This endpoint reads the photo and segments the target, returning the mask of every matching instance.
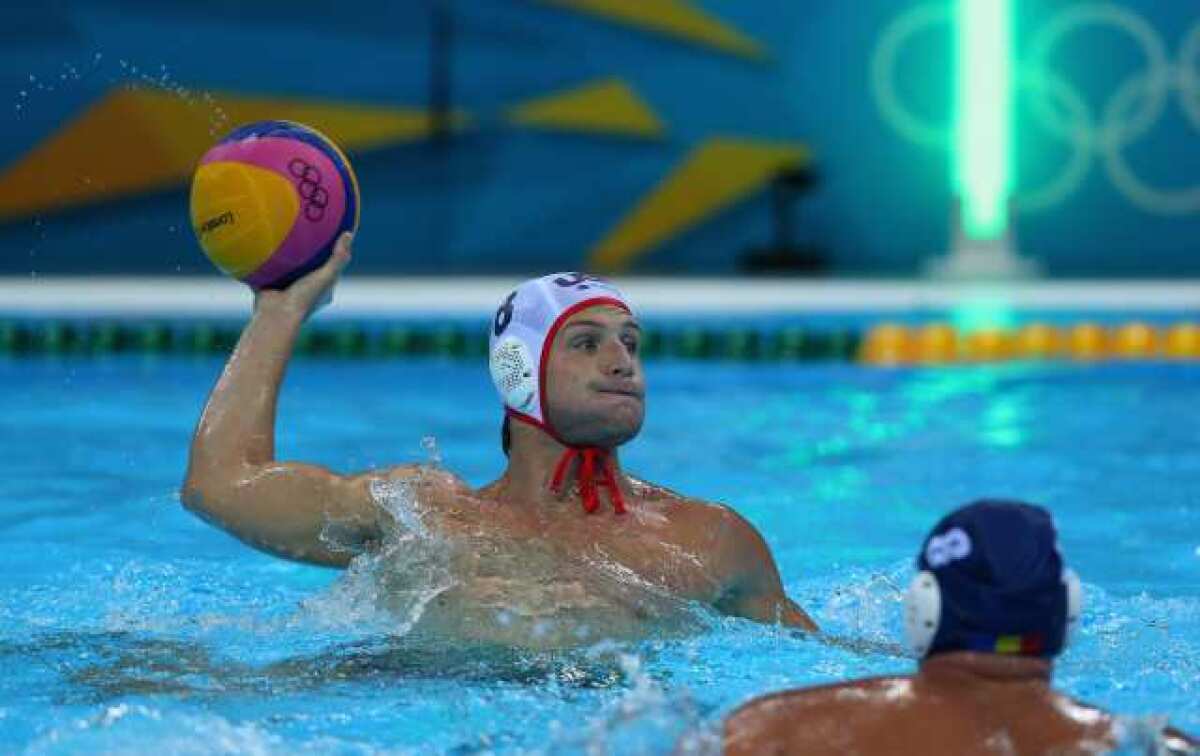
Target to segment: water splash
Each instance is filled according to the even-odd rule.
[[[262,756],[333,753],[359,754],[378,753],[377,749],[331,737],[319,737],[304,743],[287,742],[279,735],[255,723],[239,723],[211,713],[182,713],[141,704],[120,703],[100,707],[93,713],[61,722],[29,744],[24,753],[28,755],[71,753],[106,753],[129,754],[145,752],[148,744],[153,743],[154,752],[172,754],[242,754]]]
[[[424,539],[430,537],[424,522],[424,511],[415,492],[413,483],[407,480],[377,479],[371,482],[370,488],[372,497],[390,516],[390,521],[385,521],[385,528],[389,529],[384,539],[398,540],[408,533]]]
[[[901,610],[905,585],[912,572],[911,562],[901,561],[881,569],[865,570],[850,570],[848,576],[830,588],[827,579],[821,582],[825,589],[818,593],[813,612],[825,632],[841,636],[847,636],[875,643],[889,643],[899,638]],[[815,592],[801,588],[797,595],[811,594]]]
[[[177,622],[180,606],[179,597],[186,592],[185,578],[170,564],[148,564],[138,560],[133,560],[121,566],[111,580],[109,594],[110,598],[102,625],[103,630],[112,631],[143,630],[158,631],[171,629]]]
[[[425,452],[428,465],[435,469],[441,469],[443,460],[436,436],[429,435],[422,438],[420,443],[422,448]]]
[[[1132,756],[1167,756],[1171,754],[1186,753],[1191,751],[1181,749],[1180,744],[1171,744],[1172,738],[1166,731],[1168,725],[1167,716],[1151,716],[1139,717],[1117,716],[1114,725],[1114,733],[1118,746],[1111,753]]]
[[[452,546],[425,526],[422,507],[409,481],[376,479],[371,485],[371,495],[388,517],[383,522],[383,537],[379,548],[354,557],[345,573],[329,590],[303,602],[304,611],[325,628],[353,627],[360,630],[370,628],[395,636],[407,635],[421,619],[430,602],[459,583],[452,570]],[[339,531],[327,527],[321,534],[322,540],[338,549],[346,546],[337,540]]]
[[[554,756],[570,753],[605,754],[613,753],[630,754],[677,753],[692,756],[715,756],[720,753],[720,724],[704,720],[699,706],[688,691],[671,692],[647,672],[640,657],[611,644],[601,643],[589,650],[591,658],[614,658],[628,683],[624,693],[584,727],[552,727],[551,744],[544,753]]]
[[[59,89],[84,81],[100,71],[103,58],[102,53],[96,52],[86,59],[75,61],[65,61],[60,64],[58,69],[48,73],[28,73],[26,81],[17,94],[15,109],[18,116],[24,115],[37,97],[54,93]]]
[[[125,58],[117,58],[114,65],[108,62],[102,52],[97,51],[81,59],[61,62],[58,69],[48,72],[27,74],[27,80],[17,92],[13,110],[19,118],[28,113],[38,97],[56,92],[60,89],[102,77],[108,85],[130,90],[149,89],[163,92],[176,98],[190,107],[201,111],[207,122],[209,135],[214,139],[230,131],[230,120],[226,111],[210,92],[193,90],[176,79],[165,63],[143,65]]]
[[[122,58],[112,63],[98,50],[80,58],[60,62],[59,68],[29,73],[16,92],[12,112],[17,120],[22,120],[36,110],[40,99],[59,91],[90,84],[98,79],[108,88],[119,88],[127,90],[146,89],[164,93],[184,103],[206,122],[209,136],[215,140],[229,132],[231,127],[229,115],[213,95],[205,91],[194,91],[176,80],[165,63],[158,64],[156,69]],[[46,229],[41,226],[40,219],[34,218],[34,242],[27,251],[29,257],[30,277],[37,278],[36,261],[39,248],[46,240]],[[81,167],[75,180],[86,186],[103,183],[94,177],[87,175]],[[168,232],[177,233],[173,225]]]

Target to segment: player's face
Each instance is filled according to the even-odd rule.
[[[636,320],[628,313],[616,307],[602,305],[581,310],[568,319],[556,334],[549,354],[546,375],[546,415],[561,438],[572,444],[614,447],[632,439],[639,431],[643,422],[645,385],[639,354],[641,332]]]

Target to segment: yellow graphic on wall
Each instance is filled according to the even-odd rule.
[[[589,251],[589,266],[597,271],[616,272],[624,270],[636,259],[662,243],[707,219],[764,186],[781,170],[806,164],[810,158],[809,150],[797,143],[783,143],[731,138],[711,138],[699,145],[619,222],[616,227]]]
[[[647,31],[666,35],[720,52],[757,60],[768,58],[765,47],[753,39],[683,0],[539,0],[544,4],[565,8],[593,15],[613,22]]]
[[[664,135],[664,125],[651,107],[623,80],[613,77],[592,82],[568,91],[532,99],[510,109],[507,116],[510,123],[533,128],[656,139]]]
[[[424,138],[430,134],[433,119],[422,110],[281,98],[259,98],[222,94],[186,99],[173,92],[155,88],[122,88],[113,90],[0,173],[0,220],[172,187],[189,178],[199,158],[218,139],[238,125],[261,120],[292,120],[318,128],[347,150],[366,150]],[[465,114],[455,113],[451,125],[460,128],[469,120]]]
[[[160,88],[123,86],[111,90],[0,171],[0,222],[47,212],[174,188],[189,180],[201,155],[234,127],[261,120],[293,120],[317,128],[349,151],[362,151],[427,139],[436,127],[432,114],[424,109],[370,105],[323,100],[211,93],[198,97]],[[589,251],[589,264],[598,270],[621,271],[666,241],[709,219],[766,185],[781,168],[808,162],[809,152],[798,143],[717,137],[700,142]],[[608,76],[576,82],[573,86],[515,102],[500,114],[501,123],[518,129],[664,141],[669,129],[660,113],[625,79]],[[686,0],[537,0],[540,4],[683,42],[707,51],[761,61],[770,55],[764,45]],[[453,111],[449,128],[459,132],[473,120],[465,112]]]

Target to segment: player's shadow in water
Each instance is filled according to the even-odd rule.
[[[314,653],[258,665],[247,663],[216,652],[204,643],[184,639],[151,637],[139,633],[90,631],[49,633],[24,642],[0,642],[0,663],[38,664],[54,679],[41,694],[53,704],[95,704],[129,696],[166,696],[194,698],[302,693],[337,684],[351,683],[408,682],[423,679],[454,679],[469,682],[497,682],[585,689],[611,688],[626,685],[628,676],[619,661],[619,648],[530,653],[509,648],[420,644],[405,638],[382,638],[335,645]]]

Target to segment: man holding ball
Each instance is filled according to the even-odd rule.
[[[754,620],[816,630],[814,622],[785,594],[770,551],[754,528],[730,508],[686,497],[628,475],[620,467],[617,448],[636,436],[643,422],[645,385],[639,353],[640,327],[623,295],[608,282],[578,274],[559,274],[527,281],[505,297],[491,325],[491,372],[504,402],[507,468],[499,479],[476,490],[449,472],[421,465],[405,465],[350,475],[276,458],[274,436],[277,396],[300,327],[332,289],[351,256],[350,234],[342,234],[328,262],[284,289],[256,291],[253,314],[206,405],[192,444],[181,500],[188,509],[263,551],[304,562],[344,568],[358,554],[372,552],[392,529],[418,528],[455,555],[453,581],[429,603],[420,622],[439,633],[483,642],[542,647],[589,643],[605,638],[638,637],[655,628],[672,626],[693,602]],[[415,520],[400,524],[380,502],[380,492],[398,488],[410,495]]]

